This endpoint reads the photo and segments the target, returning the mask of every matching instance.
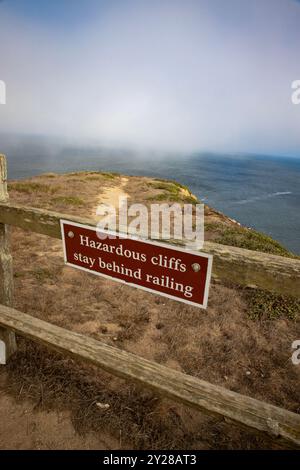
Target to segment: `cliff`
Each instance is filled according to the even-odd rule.
[[[299,371],[290,361],[292,341],[300,337],[299,301],[286,296],[278,295],[256,289],[244,288],[231,282],[212,281],[208,309],[205,311],[82,272],[63,265],[61,241],[12,227],[12,249],[14,260],[15,304],[17,309],[52,323],[90,336],[170,367],[239,392],[297,412],[299,405],[298,397]],[[19,351],[6,372],[0,370],[0,386],[8,375],[9,390],[4,392],[10,397],[20,395],[41,410],[67,410],[76,429],[82,434],[94,432],[101,435],[107,447],[122,435],[121,446],[139,448],[268,448],[270,444],[254,432],[241,430],[165,400],[159,400],[148,392],[137,390],[133,384],[125,383],[85,366],[75,364],[25,340],[20,340]],[[116,203],[118,196],[128,195],[131,202],[197,202],[188,189],[174,182],[143,177],[128,177],[110,173],[80,172],[64,175],[48,174],[9,183],[10,200],[18,203],[85,217],[93,217],[99,202]],[[294,256],[270,238],[242,226],[206,205],[206,239],[289,257]],[[109,404],[109,411],[102,411],[96,403]],[[70,423],[64,417],[61,427],[65,430]]]

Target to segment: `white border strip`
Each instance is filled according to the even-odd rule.
[[[191,250],[161,243],[143,239],[139,237],[119,232],[115,232],[108,230],[100,230],[95,226],[87,225],[74,222],[63,219],[60,219],[61,232],[63,244],[63,251],[65,264],[74,268],[93,274],[124,284],[149,292],[162,296],[200,308],[205,309],[207,308],[209,290],[211,278],[213,255],[201,252],[198,252]],[[207,258],[208,260],[203,304],[201,304],[184,299],[133,283],[105,274],[82,267],[67,261],[65,237],[64,234],[64,224],[101,232],[120,238],[135,240],[148,245],[152,245],[181,252],[187,252],[193,255]]]

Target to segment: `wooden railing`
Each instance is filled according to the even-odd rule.
[[[300,260],[229,246],[211,242],[205,242],[202,251],[214,255],[213,272],[213,277],[232,282],[241,285],[255,287],[291,296],[300,297]],[[60,239],[61,238],[60,219],[81,223],[86,225],[95,226],[95,220],[55,212],[1,201],[0,198],[0,223],[19,227],[23,229]]]
[[[165,396],[207,413],[218,416],[227,421],[265,433],[282,445],[290,447],[300,446],[300,415],[234,392],[171,369],[88,337],[53,325],[16,310],[12,308],[12,260],[8,244],[8,225],[12,225],[41,234],[61,239],[60,218],[95,226],[95,221],[58,213],[8,203],[8,197],[6,187],[6,161],[4,156],[0,156],[0,328],[0,337],[5,347],[7,360],[16,349],[15,333],[81,360],[94,364],[116,376],[133,380]],[[291,295],[300,296],[300,261],[206,242],[203,250],[214,255],[213,273],[216,277],[246,285],[250,285]]]

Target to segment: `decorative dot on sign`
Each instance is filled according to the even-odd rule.
[[[193,268],[194,272],[199,272],[201,268],[200,264],[196,263],[193,263],[192,266],[192,270]]]
[[[68,237],[70,238],[74,238],[74,233],[71,231],[68,232]]]

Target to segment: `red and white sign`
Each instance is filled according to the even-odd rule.
[[[61,226],[65,263],[70,266],[89,272],[157,294],[189,304],[197,307],[206,308],[207,304],[212,264],[212,255],[199,252],[195,252],[156,242],[141,239],[128,235],[113,232],[75,223],[65,220],[61,220]],[[101,238],[101,234],[107,237]]]

